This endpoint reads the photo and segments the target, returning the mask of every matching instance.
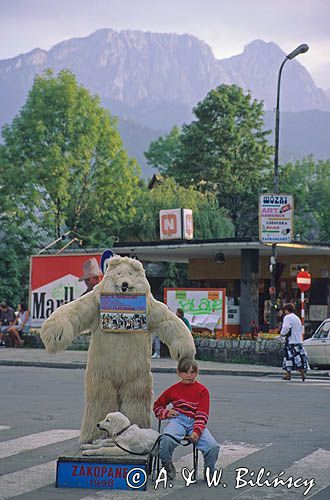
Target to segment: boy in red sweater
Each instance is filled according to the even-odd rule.
[[[180,440],[187,436],[196,444],[196,448],[202,452],[204,460],[204,468],[209,467],[211,473],[214,471],[220,448],[220,447],[206,427],[209,414],[209,392],[207,388],[195,380],[198,373],[198,366],[195,360],[183,358],[178,362],[177,373],[181,380],[167,389],[155,402],[153,409],[156,417],[161,420],[166,419],[170,420],[163,433],[169,434]],[[160,445],[160,457],[162,465],[166,469],[168,478],[175,479],[176,471],[172,459],[172,453],[179,444],[168,436],[164,436],[161,440]],[[165,409],[170,403],[173,405],[170,409]]]

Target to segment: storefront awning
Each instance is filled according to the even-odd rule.
[[[223,240],[205,240],[179,241],[164,241],[145,243],[136,242],[128,243],[116,243],[113,248],[117,254],[122,255],[134,256],[143,261],[160,262],[165,261],[188,263],[190,259],[202,259],[215,258],[215,255],[220,252],[226,257],[240,256],[241,250],[253,249],[258,250],[261,256],[270,256],[272,251],[271,245],[263,244],[259,242],[253,241]],[[308,243],[296,241],[291,243],[281,243],[277,245],[277,256],[298,255],[303,256],[330,255],[330,244],[312,243]]]

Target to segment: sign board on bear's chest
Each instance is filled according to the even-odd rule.
[[[68,457],[59,457],[57,462],[56,483],[56,487],[61,488],[111,489],[145,491],[147,487],[147,481],[151,466],[149,456],[143,456],[139,457],[131,456],[97,457],[84,457],[80,456]]]
[[[101,293],[100,300],[101,329],[105,332],[114,333],[145,333],[147,330],[147,302],[146,295],[136,293],[132,294],[124,293]]]

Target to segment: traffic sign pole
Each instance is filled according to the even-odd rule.
[[[305,312],[304,297],[304,293],[305,292],[301,291],[301,314],[302,332],[302,340],[304,340],[305,330]]]
[[[304,341],[305,329],[305,300],[304,293],[310,288],[311,284],[311,275],[307,272],[303,270],[297,274],[296,281],[299,288],[301,292],[301,312],[302,334],[302,338]]]

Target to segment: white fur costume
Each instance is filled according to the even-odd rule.
[[[85,377],[85,410],[81,429],[80,442],[91,442],[101,434],[96,426],[106,413],[120,411],[126,415],[132,423],[142,428],[149,428],[151,423],[152,381],[150,356],[152,334],[157,335],[168,347],[172,358],[177,359],[184,356],[195,357],[195,348],[192,336],[185,324],[162,303],[153,298],[141,263],[135,259],[117,256],[110,259],[108,268],[102,281],[90,292],[76,300],[60,307],[44,322],[41,331],[41,337],[48,352],[55,352],[67,348],[80,333],[87,330],[92,331]],[[100,292],[111,292],[144,293],[147,297],[147,333],[106,333],[101,331],[100,318]]]

